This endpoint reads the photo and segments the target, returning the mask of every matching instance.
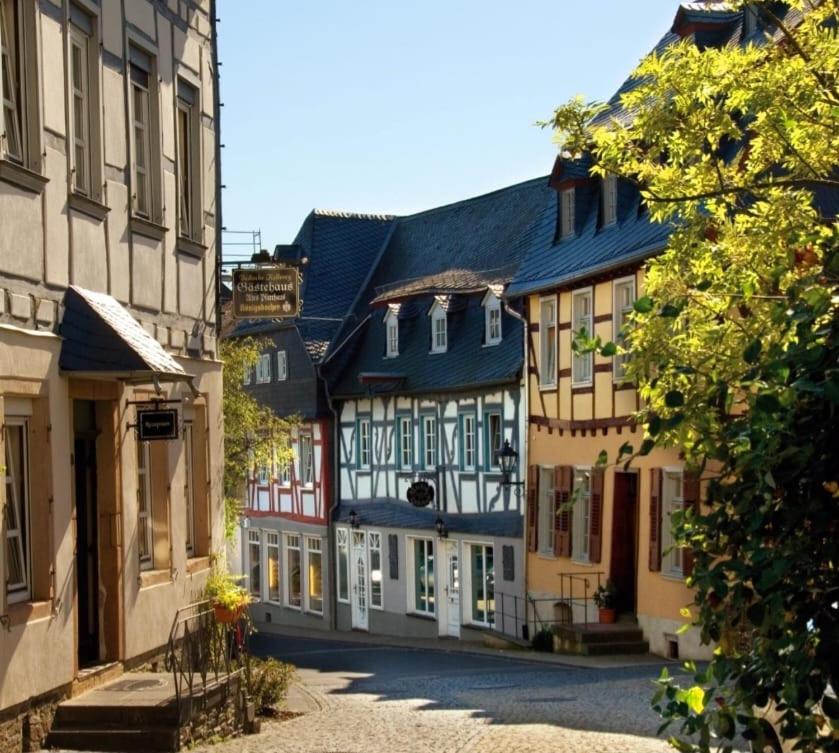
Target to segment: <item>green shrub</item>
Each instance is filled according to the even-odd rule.
[[[531,642],[534,650],[538,651],[549,652],[553,652],[553,632],[548,628],[543,627],[535,633]]]
[[[251,659],[250,676],[250,693],[259,714],[271,714],[285,698],[290,684],[294,676],[295,669],[293,665],[281,662],[273,658],[261,659],[255,657]]]

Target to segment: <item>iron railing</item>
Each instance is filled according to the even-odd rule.
[[[217,621],[214,611],[208,601],[201,601],[177,609],[170,633],[165,656],[165,669],[173,673],[173,677],[180,722],[191,717],[196,699],[204,696],[208,690],[217,687],[228,688],[232,679],[248,673],[248,653],[246,649],[247,630],[245,622],[223,623]]]
[[[594,593],[600,586],[605,573],[597,571],[559,573],[559,594],[537,598],[528,594],[527,597],[525,625],[527,629],[523,637],[530,638],[537,632],[544,630],[551,630],[559,625],[582,624],[588,627],[591,621],[597,622],[597,613],[594,603]]]

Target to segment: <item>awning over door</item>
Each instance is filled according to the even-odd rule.
[[[166,381],[187,381],[191,378],[174,358],[164,350],[158,341],[147,332],[119,302],[109,295],[72,286],[67,289],[64,300],[64,312],[59,332],[63,340],[59,363],[60,369],[78,376],[107,377],[142,383]]]

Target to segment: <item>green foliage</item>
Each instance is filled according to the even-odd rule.
[[[244,386],[244,376],[254,369],[261,353],[269,343],[248,337],[222,340],[221,357],[224,363],[223,388],[223,410],[225,425],[225,461],[224,484],[225,508],[225,534],[229,541],[235,535],[240,508],[238,500],[242,498],[247,477],[257,466],[271,463],[272,452],[277,463],[289,462],[293,458],[288,440],[291,430],[300,422],[296,417],[280,418],[269,408],[261,404],[248,393]]]
[[[273,658],[261,659],[255,657],[251,659],[249,678],[250,682],[249,693],[256,706],[258,713],[265,715],[275,713],[277,707],[285,698],[296,671],[293,665],[281,662]]]
[[[701,512],[674,516],[675,541],[694,550],[692,613],[704,643],[717,647],[712,662],[700,671],[689,664],[689,686],[663,675],[653,703],[665,718],[662,729],[677,728],[670,741],[678,750],[730,750],[737,735],[759,740],[762,732],[754,710],[773,700],[781,716],[783,737],[798,738],[798,751],[839,751],[839,709],[822,700],[828,683],[839,689],[839,452],[839,228],[834,218],[821,216],[814,193],[839,190],[839,43],[836,30],[837,2],[788,2],[805,15],[791,27],[772,15],[779,3],[753,3],[777,36],[776,43],[700,50],[688,39],[644,60],[635,73],[639,84],[622,100],[633,119],[590,128],[588,118],[598,107],[576,100],[556,111],[554,121],[562,147],[573,154],[591,148],[597,174],[616,174],[639,186],[654,220],[674,225],[666,250],[648,264],[645,296],[636,302],[627,346],[632,354],[627,376],[638,384],[645,407],[638,417],[646,431],[639,455],[658,447],[678,447],[707,483]],[[631,447],[621,449],[622,459],[634,457]]]
[[[610,609],[614,608],[617,602],[617,587],[610,578],[605,583],[598,586],[593,593],[592,597],[595,604],[598,608],[606,608]]]
[[[537,651],[546,652],[553,652],[553,631],[547,627],[542,627],[534,634],[531,643],[533,649]]]
[[[244,576],[235,576],[229,573],[225,559],[218,555],[213,561],[204,589],[204,597],[213,605],[217,605],[234,612],[250,604],[250,596],[246,588],[241,585]]]

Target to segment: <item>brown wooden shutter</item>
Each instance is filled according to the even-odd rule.
[[[571,531],[572,511],[568,509],[562,509],[571,499],[573,484],[573,468],[569,466],[554,466],[554,495],[555,499],[554,514],[554,555],[560,557],[570,557],[572,553],[572,544]]]
[[[683,506],[685,510],[692,509],[697,512],[699,511],[700,491],[699,475],[695,472],[691,471],[685,471],[683,475]],[[687,577],[692,574],[694,563],[694,554],[692,548],[688,547],[683,550],[682,561],[683,576]]]
[[[605,473],[603,468],[596,468],[591,471],[590,523],[589,544],[589,558],[591,563],[600,563],[602,554],[603,500],[604,478]]]
[[[527,545],[528,551],[535,552],[538,547],[538,520],[539,466],[535,465],[530,465],[528,469],[527,514],[528,528],[528,540]]]
[[[649,567],[650,571],[660,571],[662,558],[661,546],[662,514],[661,494],[662,490],[662,469],[653,467],[650,471],[651,483],[650,502]]]

